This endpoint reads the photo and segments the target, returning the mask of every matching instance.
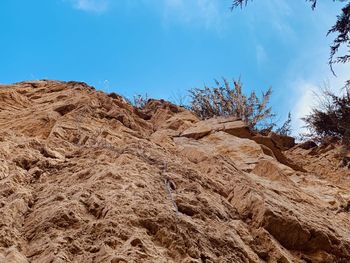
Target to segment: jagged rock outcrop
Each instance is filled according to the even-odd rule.
[[[211,134],[221,131],[235,136],[241,138],[247,138],[254,141],[258,143],[265,154],[271,156],[276,159],[283,164],[287,165],[296,170],[301,171],[306,171],[301,167],[294,163],[283,154],[282,151],[287,150],[295,146],[295,141],[293,137],[279,135],[271,131],[267,136],[261,134],[257,134],[249,130],[248,126],[242,121],[235,118],[229,117],[217,117],[206,120],[200,121],[196,123],[191,127],[183,131],[180,135],[184,137],[195,139],[200,139]],[[225,140],[222,142],[226,142]]]
[[[247,125],[242,121],[235,118],[216,117],[218,118],[213,118],[195,123],[196,124],[181,133],[181,136],[195,139],[199,139],[204,137],[212,133],[222,131],[228,133],[237,137],[246,138],[251,138],[252,134],[249,129]]]
[[[135,109],[116,93],[108,95],[94,89],[83,83],[50,81],[34,81],[0,87],[0,262],[26,263],[31,262],[166,262],[213,262],[350,262],[350,216],[344,204],[350,199],[347,169],[338,168],[336,179],[324,171],[334,164],[328,162],[320,169],[324,156],[332,150],[315,154],[315,150],[295,146],[291,138],[252,134],[240,121],[229,119],[216,119],[201,121],[189,111],[164,101],[151,100],[143,109]]]
[[[350,169],[349,165],[348,160],[350,160],[350,150],[349,146],[342,145],[341,141],[337,139],[333,138],[328,140],[319,145],[312,141],[307,141],[303,143],[299,144],[285,152],[286,156],[293,161],[298,165],[304,167],[308,171],[312,172],[333,182],[341,182],[342,184],[347,186],[347,177],[350,176]]]

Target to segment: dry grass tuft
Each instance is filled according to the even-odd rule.
[[[272,91],[271,87],[265,92],[263,92],[261,98],[258,97],[254,91],[248,96],[243,93],[242,84],[239,79],[238,81],[234,80],[232,85],[225,79],[223,79],[223,84],[216,80],[215,81],[216,86],[211,88],[206,86],[202,89],[196,88],[189,91],[191,99],[189,108],[197,115],[201,118],[205,119],[217,116],[232,116],[242,120],[253,129],[260,129],[262,128],[271,130],[275,125],[271,120],[275,115],[271,111],[271,107],[267,107]]]

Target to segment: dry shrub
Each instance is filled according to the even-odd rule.
[[[217,116],[232,116],[242,120],[253,129],[268,129],[272,130],[274,126],[272,119],[275,115],[271,111],[271,107],[267,107],[272,91],[271,87],[265,92],[263,92],[261,98],[258,97],[254,91],[248,96],[243,93],[241,80],[233,80],[233,86],[225,79],[223,79],[223,84],[216,80],[215,81],[216,86],[211,88],[205,86],[203,89],[195,88],[189,91],[191,99],[189,107],[192,111],[202,119],[206,119]]]
[[[307,136],[322,143],[327,137],[333,137],[342,140],[344,145],[350,146],[350,89],[345,89],[344,94],[339,96],[334,94],[330,89],[324,89],[319,97],[320,97],[320,102],[317,106],[313,108],[311,114],[302,119],[306,122],[306,126],[310,132]]]

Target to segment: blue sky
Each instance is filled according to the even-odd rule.
[[[312,92],[326,80],[336,89],[341,87],[349,75],[350,66],[336,67],[337,79],[332,75],[327,64],[329,52],[328,46],[333,36],[326,37],[326,32],[334,22],[341,6],[330,1],[320,1],[318,8],[313,12],[309,4],[302,0],[256,0],[245,9],[229,11],[231,0],[31,0],[0,0],[0,30],[1,34],[0,49],[0,83],[10,83],[32,79],[50,79],[83,81],[107,92],[115,92],[131,97],[136,94],[147,94],[152,97],[170,99],[177,94],[185,94],[188,89],[213,84],[213,79],[240,77],[246,89],[260,91],[272,86],[273,90],[272,106],[282,122],[290,110],[294,119],[293,125],[297,131],[302,124],[298,118],[306,114],[313,103]]]

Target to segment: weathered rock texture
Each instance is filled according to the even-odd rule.
[[[185,262],[189,263],[246,262],[350,262],[350,217],[346,204],[350,196],[349,172],[345,167],[337,169],[336,180],[329,169],[339,164],[330,161],[321,168],[323,153],[311,154],[312,149],[292,148],[294,141],[272,135],[255,137],[240,121],[216,119],[201,122],[188,111],[163,101],[150,100],[145,109],[135,109],[119,96],[115,94],[106,95],[82,83],[71,82],[37,81],[0,87],[0,262],[26,263],[31,262],[47,263],[70,262]],[[288,148],[287,156],[282,152]]]

